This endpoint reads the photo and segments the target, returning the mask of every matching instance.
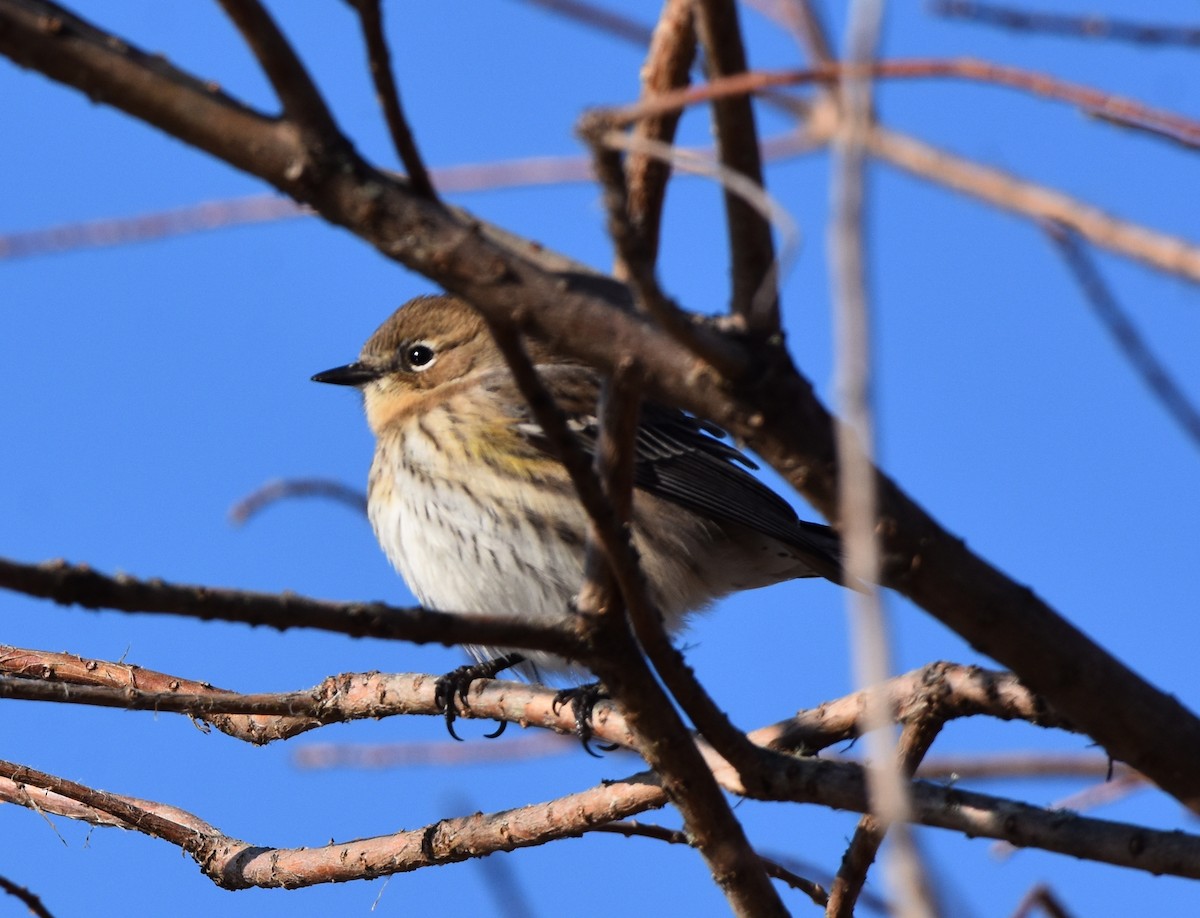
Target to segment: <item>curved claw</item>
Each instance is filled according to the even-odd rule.
[[[454,728],[454,723],[458,716],[455,697],[468,709],[468,693],[473,682],[478,679],[491,678],[498,673],[523,661],[524,657],[520,654],[510,653],[494,659],[459,667],[437,679],[434,693],[435,707],[444,717],[447,731],[455,740],[463,741]],[[499,737],[505,728],[507,723],[502,721],[496,731],[485,735],[489,738]]]
[[[505,732],[508,721],[499,721],[496,729],[492,732],[484,734],[485,738],[492,739],[497,738]]]
[[[557,714],[564,706],[570,704],[574,716],[576,732],[586,753],[595,758],[603,757],[592,749],[591,742],[594,733],[591,723],[593,712],[597,703],[609,697],[607,692],[601,684],[597,682],[558,691],[552,702],[552,711]],[[601,751],[614,751],[620,747],[613,744],[598,744]]]

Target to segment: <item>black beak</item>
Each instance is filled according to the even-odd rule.
[[[318,373],[311,377],[312,381],[336,385],[359,387],[379,377],[381,373],[376,369],[358,362],[334,368]]]

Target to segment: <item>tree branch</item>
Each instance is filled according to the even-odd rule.
[[[391,64],[391,56],[384,32],[381,0],[347,0],[359,16],[368,55],[369,67],[394,147],[403,165],[415,194],[432,199],[436,194],[404,113]]]
[[[732,311],[749,331],[766,336],[779,330],[778,280],[773,271],[775,257],[770,224],[742,199],[726,190],[724,198],[732,266]],[[723,166],[743,175],[756,186],[765,186],[752,101],[747,95],[713,100],[712,106],[719,160]],[[746,72],[747,63],[736,6],[731,0],[694,0],[696,30],[705,53],[705,69],[710,80]]]
[[[85,565],[70,565],[63,561],[23,564],[0,558],[0,588],[83,608],[177,615],[208,621],[218,620],[270,627],[281,631],[299,627],[323,630],[352,636],[403,640],[418,643],[500,645],[552,651],[572,659],[582,651],[569,629],[531,624],[517,617],[437,612],[420,608],[399,608],[380,603],[342,603],[311,599],[293,594],[274,594],[167,583],[160,580],[139,580],[124,574],[109,578]]]

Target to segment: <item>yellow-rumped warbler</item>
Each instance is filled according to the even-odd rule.
[[[426,296],[403,305],[369,338],[356,362],[315,375],[316,381],[360,388],[368,421],[378,443],[369,477],[369,517],[382,548],[423,605],[448,612],[500,612],[552,623],[571,614],[572,600],[582,584],[587,517],[564,468],[554,456],[481,317],[465,302],[448,296]],[[631,534],[649,590],[669,632],[679,631],[686,615],[729,593],[800,577],[822,576],[841,582],[839,540],[828,527],[799,520],[790,505],[744,470],[756,467],[741,452],[713,436],[721,431],[676,410],[645,402],[636,439]],[[600,376],[594,369],[550,353],[531,339],[527,347],[542,380],[564,410],[584,447],[594,447]],[[537,680],[540,671],[562,671],[565,662],[549,653],[525,653],[524,674]],[[470,647],[471,654],[482,661],[506,652],[500,648]]]

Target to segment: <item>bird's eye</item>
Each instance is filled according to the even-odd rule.
[[[420,371],[426,369],[435,362],[436,354],[431,346],[422,342],[406,345],[403,351],[403,360],[409,369]]]

